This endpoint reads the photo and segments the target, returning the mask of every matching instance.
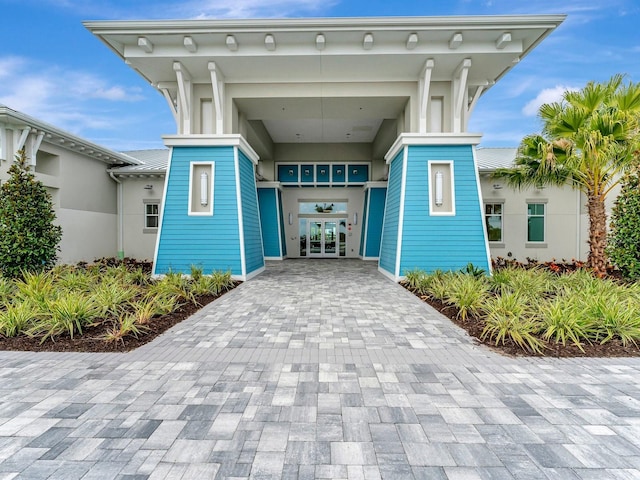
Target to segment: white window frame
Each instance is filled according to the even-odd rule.
[[[526,209],[527,207],[526,216],[527,222],[526,245],[537,247],[546,246],[547,234],[547,216],[548,212],[547,205],[547,200],[537,199],[526,199]],[[543,218],[543,240],[529,240],[529,218],[539,218],[541,217]],[[543,215],[529,215],[529,205],[535,205],[543,205]]]
[[[504,243],[505,230],[504,225],[504,201],[496,200],[488,200],[484,202],[485,207],[484,212],[484,216],[485,226],[487,229],[487,240],[490,244],[495,245]],[[501,205],[501,213],[499,214],[500,220],[500,228],[501,236],[500,240],[489,240],[489,232],[487,222],[487,216],[499,216],[495,213],[487,214],[486,211],[486,207],[490,205]]]
[[[456,216],[455,184],[454,171],[454,160],[428,160],[428,172],[429,186],[428,190],[429,194],[429,216]],[[432,170],[439,165],[449,165],[450,180],[450,184],[449,186],[451,194],[451,209],[446,211],[434,211],[435,197],[435,182]]]
[[[143,233],[155,233],[158,231],[160,219],[160,200],[154,199],[143,199],[144,211],[144,224]],[[155,205],[157,208],[157,214],[149,214],[146,208],[150,205]],[[156,227],[152,227],[148,225],[148,219],[155,216],[157,225]]]
[[[213,216],[214,208],[214,190],[215,168],[215,161],[210,161],[198,162],[190,162],[188,193],[188,216]],[[199,182],[201,178],[194,179],[194,172],[196,166],[210,166],[210,172],[207,211],[194,211],[192,208],[194,186],[193,182]]]

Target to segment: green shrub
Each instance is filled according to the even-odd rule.
[[[610,226],[610,233],[608,239],[607,253],[611,261],[627,279],[640,280],[640,174],[637,170],[634,174],[627,176],[623,182],[621,191],[615,202],[612,212]]]
[[[595,334],[593,324],[583,313],[584,307],[580,300],[574,296],[558,297],[551,301],[544,303],[539,310],[542,321],[542,338],[560,343],[564,346],[569,340],[583,351],[582,341],[586,341]]]
[[[75,333],[82,333],[84,327],[91,323],[100,314],[93,300],[84,294],[65,293],[56,298],[47,301],[46,310],[43,315],[35,325],[29,330],[29,334],[42,337],[42,342],[49,338],[53,338],[63,334],[68,334],[72,339]]]
[[[52,273],[46,272],[31,272],[25,271],[21,280],[17,280],[15,284],[18,291],[17,297],[21,300],[43,308],[47,305],[47,302],[56,297],[58,293],[54,285]]]
[[[458,311],[457,316],[464,321],[469,315],[478,316],[481,311],[488,294],[489,289],[486,277],[467,274],[455,274],[447,284],[447,292],[444,298],[445,302],[456,307]]]
[[[508,338],[522,349],[538,353],[542,353],[543,344],[536,336],[540,328],[539,324],[532,319],[532,312],[525,298],[513,293],[505,293],[499,296],[493,297],[485,302],[484,309],[486,316],[486,324],[481,335],[482,340],[488,339],[496,344],[504,344]]]
[[[50,194],[41,182],[35,179],[35,175],[30,170],[24,149],[18,153],[15,161],[8,170],[9,179],[0,186],[0,271],[5,276],[12,278],[20,277],[25,271],[34,272],[45,270],[54,265],[62,234],[61,227],[53,224],[56,218]]]
[[[124,337],[131,335],[137,338],[142,331],[147,329],[144,325],[139,325],[135,316],[128,313],[124,313],[119,316],[113,327],[110,328],[104,338],[108,342],[124,342]]]
[[[107,280],[96,286],[91,297],[97,309],[99,315],[103,316],[110,315],[118,315],[129,302],[134,299],[139,292],[137,286],[124,284],[121,280],[116,277],[108,277]]]
[[[29,303],[24,302],[8,306],[6,310],[0,312],[0,335],[7,337],[14,337],[24,333],[30,326],[36,315],[35,311]]]

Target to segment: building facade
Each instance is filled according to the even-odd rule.
[[[441,17],[261,20],[111,21],[89,22],[84,25],[164,95],[176,121],[177,133],[163,138],[170,150],[154,260],[154,272],[189,271],[191,265],[230,271],[243,280],[263,271],[265,258],[302,257],[351,257],[378,258],[380,271],[397,281],[407,269],[458,269],[470,262],[488,270],[490,259],[475,149],[482,135],[467,131],[468,120],[479,98],[563,21],[563,16],[508,16],[502,17]]]

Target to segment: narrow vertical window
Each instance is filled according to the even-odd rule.
[[[157,233],[159,226],[159,212],[160,200],[156,199],[143,199],[144,205],[144,222],[143,233]]]
[[[503,242],[503,207],[502,203],[491,203],[485,205],[485,222],[489,242]]]
[[[528,225],[527,242],[545,242],[545,203],[528,203],[527,206],[528,210],[527,215]]]

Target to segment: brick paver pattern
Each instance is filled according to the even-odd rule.
[[[121,354],[0,352],[0,479],[280,479],[581,479],[640,479],[640,359],[580,359],[512,358],[499,355],[476,342],[423,302],[379,273],[374,263],[351,260],[289,260],[269,263],[266,272],[244,284],[137,351]]]

